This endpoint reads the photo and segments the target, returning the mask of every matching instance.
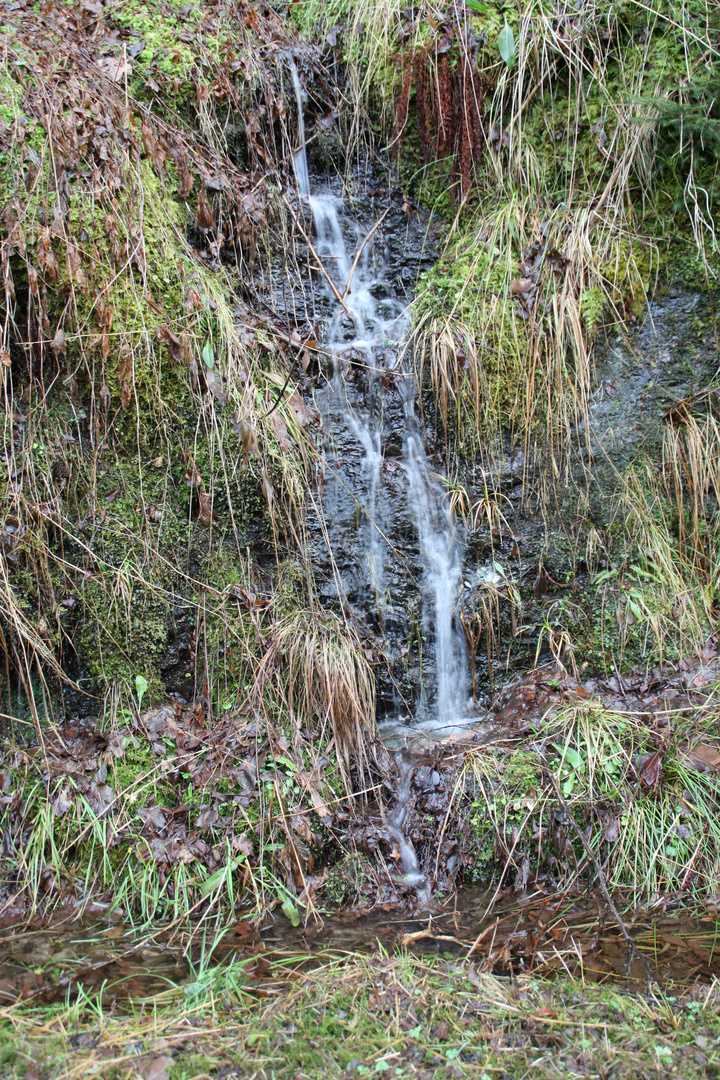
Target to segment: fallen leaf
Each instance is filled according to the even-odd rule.
[[[657,786],[662,770],[662,754],[658,751],[646,754],[640,756],[637,763],[637,770],[639,779],[649,789],[653,789]]]
[[[198,813],[195,824],[198,829],[205,828],[214,824],[218,821],[219,815],[217,809],[213,807],[206,807]]]
[[[202,491],[198,493],[199,505],[199,518],[202,523],[208,526],[212,525],[212,508],[213,506],[211,494]]]
[[[59,817],[63,816],[73,805],[73,801],[68,795],[66,791],[63,788],[56,796],[52,803],[52,811],[54,816]]]
[[[109,56],[97,58],[96,64],[111,81],[116,82],[121,82],[132,74],[132,65],[121,57]]]
[[[168,325],[156,329],[155,336],[157,340],[166,345],[173,361],[178,362],[182,359],[182,342],[180,338],[172,332]]]
[[[159,831],[165,829],[167,824],[166,818],[162,810],[157,806],[146,808],[139,808],[138,813],[144,824]]]
[[[692,749],[687,752],[686,760],[692,767],[701,772],[713,772],[720,768],[720,755],[717,751],[717,748],[705,743],[697,743]]]
[[[142,1080],[168,1080],[168,1071],[174,1064],[174,1059],[167,1055],[161,1055],[148,1063],[141,1071]]]
[[[619,839],[620,833],[620,820],[616,817],[604,828],[602,838],[609,843],[614,843]]]
[[[214,227],[214,219],[211,207],[207,198],[204,188],[201,187],[198,194],[196,214],[196,227],[205,233]]]
[[[529,278],[523,278],[519,279],[515,279],[511,281],[510,286],[511,292],[516,295],[528,292],[534,287],[534,282]]]

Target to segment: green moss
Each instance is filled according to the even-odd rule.
[[[326,886],[326,896],[328,905],[332,908],[347,906],[355,906],[361,903],[365,884],[374,881],[374,871],[371,863],[365,856],[358,854],[348,854],[332,868],[328,876]]]

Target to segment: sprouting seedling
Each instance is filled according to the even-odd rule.
[[[138,712],[141,708],[143,698],[148,688],[148,683],[145,677],[139,674],[135,678],[135,685],[138,698]]]

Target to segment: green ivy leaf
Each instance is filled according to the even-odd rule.
[[[516,56],[514,35],[512,29],[506,20],[499,36],[499,49],[501,57],[509,68],[513,66]]]
[[[210,341],[207,341],[203,347],[202,352],[202,358],[207,367],[211,370],[214,366],[215,356],[213,347]]]

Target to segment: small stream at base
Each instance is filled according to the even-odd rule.
[[[104,1006],[142,1000],[172,988],[193,985],[201,968],[233,965],[241,983],[249,994],[286,983],[289,977],[343,955],[407,949],[417,955],[461,960],[469,957],[478,968],[501,976],[532,972],[545,976],[581,978],[588,982],[645,990],[647,978],[641,955],[668,991],[677,993],[720,976],[720,936],[717,920],[707,913],[628,912],[624,917],[637,952],[628,972],[628,950],[612,916],[599,897],[533,893],[519,899],[510,889],[497,896],[492,890],[466,889],[445,908],[439,906],[432,916],[410,918],[378,907],[372,911],[352,910],[294,929],[283,917],[256,927],[247,919],[237,919],[215,942],[198,927],[194,936],[156,928],[146,934],[121,925],[58,918],[14,928],[0,943],[0,1006],[21,1000],[36,1004],[70,1001],[80,992],[99,995]]]

